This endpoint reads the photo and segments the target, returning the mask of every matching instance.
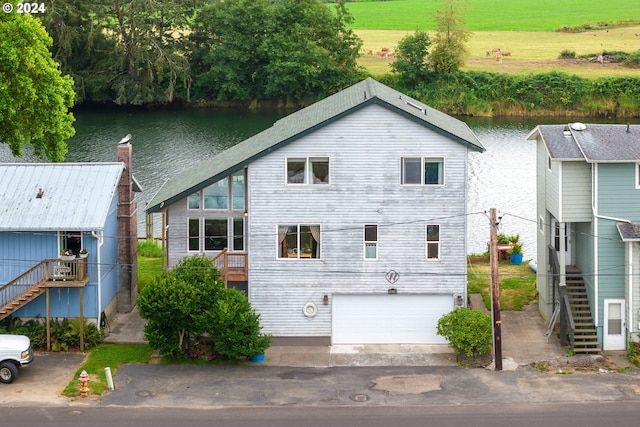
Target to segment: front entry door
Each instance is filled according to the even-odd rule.
[[[625,300],[621,299],[604,299],[604,325],[603,350],[624,350],[626,347],[625,342],[624,327],[625,321],[624,317],[625,307]]]
[[[564,233],[565,255],[565,265],[572,265],[571,254],[571,232],[570,234],[571,224],[569,223],[565,223]],[[560,223],[556,219],[552,218],[551,237],[551,243],[555,248],[559,255],[560,248],[560,244],[561,232]]]

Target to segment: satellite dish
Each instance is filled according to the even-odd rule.
[[[126,136],[122,138],[119,142],[119,144],[124,144],[128,143],[132,136],[131,134],[127,134]]]
[[[580,131],[586,130],[586,126],[584,123],[576,122],[577,123],[573,123],[570,125],[573,130]]]

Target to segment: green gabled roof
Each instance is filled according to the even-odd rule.
[[[150,202],[146,212],[152,213],[193,193],[244,167],[253,161],[287,144],[361,108],[373,104],[379,104],[435,131],[476,151],[484,151],[484,147],[465,123],[430,107],[372,79],[368,78],[346,89],[285,117],[275,122],[273,126],[218,154],[211,158],[183,171],[166,181]]]

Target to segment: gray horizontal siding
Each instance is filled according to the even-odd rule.
[[[249,212],[250,296],[252,304],[261,315],[265,331],[279,336],[330,336],[331,319],[330,306],[322,306],[322,296],[340,293],[386,293],[388,288],[395,287],[399,293],[465,294],[465,228],[466,148],[385,109],[374,105],[327,126],[251,164],[249,168]],[[284,224],[321,224],[321,259],[277,259],[277,226]],[[445,157],[445,186],[400,186],[400,158],[409,157]],[[286,157],[326,156],[330,158],[330,185],[285,185]],[[441,228],[441,260],[425,260],[425,224],[439,224]],[[364,223],[379,224],[378,260],[363,260],[363,227]],[[301,307],[311,301],[319,306],[319,314],[311,320],[304,317]],[[384,274],[392,269],[400,274],[398,282],[390,286]]]

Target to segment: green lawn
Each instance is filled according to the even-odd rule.
[[[640,2],[625,0],[610,0],[606,2],[593,0],[467,0],[466,27],[472,31],[552,31],[564,27],[573,27],[589,23],[621,21],[635,18],[640,20]],[[347,3],[347,8],[354,17],[354,22],[350,27],[356,29],[385,30],[402,30],[409,31],[434,29],[432,14],[440,7],[441,3],[435,0],[393,0],[389,1],[360,1]]]
[[[523,262],[522,265],[512,265],[507,261],[503,261],[499,263],[498,273],[499,275],[500,299],[500,306],[501,310],[522,310],[523,307],[533,301],[537,298],[536,283],[536,275],[528,266],[528,262]],[[468,277],[468,293],[480,293],[483,297],[486,307],[490,310],[491,304],[490,282],[491,284],[490,266],[488,261],[478,261],[469,264],[467,269]]]

